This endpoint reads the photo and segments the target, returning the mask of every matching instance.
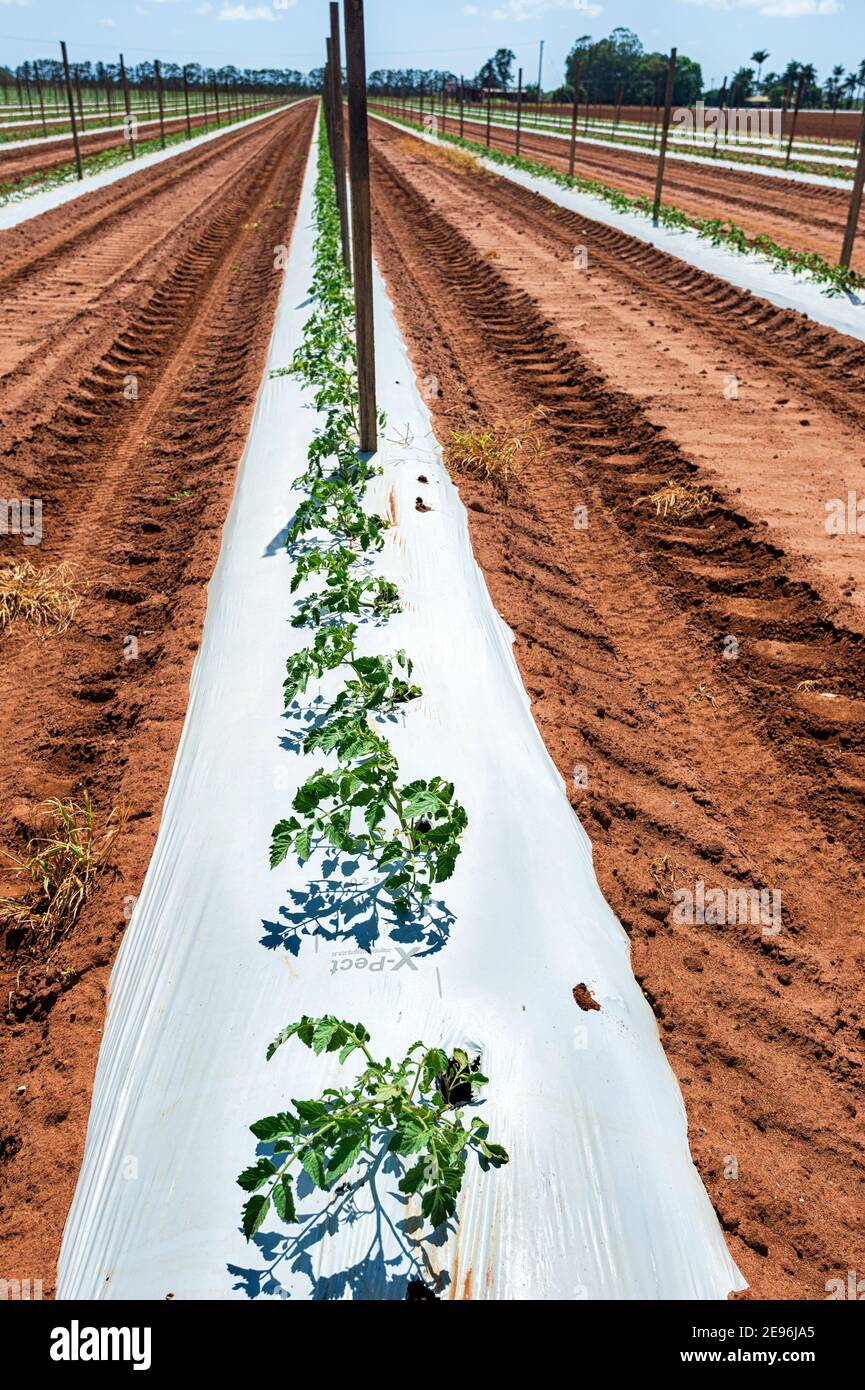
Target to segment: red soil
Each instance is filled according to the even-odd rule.
[[[19,183],[37,172],[46,171],[74,161],[74,145],[71,135],[47,144],[36,144],[30,149],[21,148],[9,149],[0,144],[0,184],[12,184]],[[115,129],[91,134],[86,133],[80,136],[80,148],[84,157],[124,145],[123,132]],[[192,137],[215,130],[215,110],[206,124],[199,113],[192,120]],[[159,123],[141,123],[137,137],[137,141],[157,139],[159,135]],[[185,117],[165,119],[165,132],[169,134],[186,129]],[[225,111],[220,113],[225,120]]]
[[[543,405],[546,450],[509,489],[458,478],[479,560],[495,603],[516,634],[516,654],[541,732],[593,841],[600,885],[631,937],[634,964],[686,1102],[692,1152],[753,1298],[826,1298],[826,1280],[865,1266],[865,1158],[860,1117],[865,1053],[862,916],[865,770],[864,557],[861,538],[826,536],[824,499],[865,487],[861,445],[865,349],[497,178],[443,167],[412,138],[374,122],[373,179],[376,245],[420,379],[437,378],[440,394],[430,402],[440,440],[454,428],[518,418]],[[697,883],[727,891],[765,888],[781,893],[781,929],[766,934],[759,923],[680,923],[672,914],[672,892]],[[672,478],[716,489],[716,504],[687,524],[666,521],[641,500]],[[739,401],[724,398],[724,375],[740,380]],[[589,272],[575,269],[574,245],[587,249]]]
[[[819,253],[834,264],[840,256],[850,198],[850,190],[803,183],[797,180],[714,166],[709,159],[691,162],[667,158],[663,200],[695,217],[731,219],[752,236],[762,233],[782,245]],[[657,154],[576,142],[575,172],[579,177],[597,179],[633,197],[654,195],[657,166]],[[521,137],[521,156],[566,172],[569,167],[569,141],[523,130]],[[491,143],[495,148],[514,153],[515,130],[491,127]],[[465,119],[465,138],[485,143],[485,122]],[[861,236],[853,258],[853,267],[865,271],[865,244]],[[459,121],[451,117],[441,129],[451,134],[459,133]]]
[[[0,638],[1,846],[20,854],[39,803],[51,796],[80,798],[87,789],[100,811],[125,802],[133,815],[114,852],[115,875],[103,877],[74,929],[47,961],[0,940],[0,993],[3,1037],[0,1070],[0,1236],[2,1277],[42,1279],[48,1297],[62,1228],[80,1162],[111,964],[150,857],[186,706],[189,675],[203,619],[205,598],[263,364],[281,277],[274,269],[274,248],[290,238],[313,122],[314,104],[306,103],[0,234],[3,335],[0,375],[0,495],[43,498],[44,544],[23,553],[17,536],[0,537],[0,560],[69,561],[85,603],[66,634],[38,639],[18,621]],[[138,382],[137,400],[123,393],[132,375]],[[128,660],[131,636],[138,641],[138,659]]]

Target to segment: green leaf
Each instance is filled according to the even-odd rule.
[[[317,1149],[310,1147],[304,1151],[301,1160],[303,1168],[316,1186],[322,1189],[327,1190],[327,1178],[322,1155]]]
[[[259,1140],[266,1142],[297,1134],[299,1128],[296,1117],[288,1112],[282,1112],[276,1115],[262,1118],[250,1126],[251,1131]]]
[[[400,1191],[409,1194],[414,1194],[420,1191],[426,1179],[427,1159],[421,1159],[412,1167],[408,1170],[398,1184]]]
[[[260,1194],[250,1198],[243,1207],[242,1222],[243,1231],[247,1242],[258,1231],[270,1207],[270,1198]]]
[[[273,828],[270,851],[270,865],[271,869],[278,867],[286,858],[290,850],[294,832],[300,823],[293,817],[291,820],[282,820]]]
[[[409,1155],[416,1152],[424,1146],[428,1139],[429,1129],[428,1123],[414,1111],[403,1116],[396,1126],[389,1146],[392,1151],[404,1155]]]
[[[281,1220],[287,1223],[295,1223],[297,1219],[292,1181],[289,1175],[283,1173],[274,1188],[272,1195],[274,1206]]]
[[[244,1170],[237,1178],[238,1184],[246,1191],[255,1192],[278,1171],[268,1158],[260,1157],[255,1165]]]
[[[292,1102],[304,1123],[308,1125],[316,1125],[330,1114],[329,1107],[318,1101],[308,1100],[293,1100]]]
[[[326,1186],[329,1187],[352,1168],[363,1150],[366,1133],[359,1136],[355,1134],[348,1135],[337,1144],[332,1153],[326,1171]]]

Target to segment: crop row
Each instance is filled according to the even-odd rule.
[[[290,366],[274,374],[290,373],[311,390],[321,421],[309,448],[306,470],[294,485],[305,493],[288,528],[287,546],[295,561],[292,594],[312,579],[321,586],[298,601],[292,625],[315,631],[311,643],[288,659],[284,692],[286,709],[328,672],[342,672],[343,686],[304,740],[304,752],[333,755],[335,768],[318,768],[295,793],[291,814],[273,830],[270,859],[275,868],[293,851],[302,863],[326,843],[348,857],[375,865],[399,914],[423,911],[434,887],[452,876],[467,818],[451,783],[439,776],[401,783],[396,756],[379,730],[382,723],[420,696],[406,652],[364,657],[357,649],[358,628],[365,618],[384,622],[401,608],[397,586],[372,572],[372,555],[382,549],[389,522],[362,505],[370,479],[382,470],[358,450],[358,395],[352,288],[340,254],[340,230],[332,168],[325,141],[320,141],[316,193],[317,230],[312,298],[315,306]],[[399,1182],[401,1192],[420,1197],[422,1215],[436,1226],[453,1215],[470,1151],[484,1170],[509,1162],[505,1149],[489,1140],[487,1125],[476,1115],[466,1124],[462,1110],[487,1081],[479,1069],[480,1058],[415,1042],[398,1062],[373,1058],[365,1025],[326,1015],[290,1023],[270,1046],[267,1059],[292,1036],[317,1053],[338,1052],[340,1065],[359,1052],[365,1065],[351,1085],[327,1089],[318,1099],[292,1102],[293,1108],[261,1119],[250,1127],[259,1143],[255,1161],[237,1180],[250,1195],[243,1210],[243,1233],[251,1240],[272,1208],[285,1223],[298,1222],[294,1185],[298,1169],[317,1187],[328,1192],[359,1163],[359,1177],[341,1186],[322,1215],[331,1231],[341,1211],[389,1153],[414,1160]]]

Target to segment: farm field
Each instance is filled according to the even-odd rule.
[[[69,171],[70,178],[74,176],[74,143],[70,137],[11,148],[0,145],[0,198],[18,194],[24,185],[32,184],[35,189],[54,172]],[[121,125],[102,132],[86,132],[80,135],[80,148],[85,167],[89,169],[95,156],[111,151],[119,158],[128,157],[129,147]],[[140,148],[142,142],[149,142],[148,148],[159,147],[160,132],[158,120],[154,122],[141,122],[136,129],[136,147]],[[210,111],[207,120],[201,112],[191,114],[189,129],[193,138],[217,130],[215,111]],[[185,116],[164,119],[165,138],[187,138],[187,124]],[[223,129],[242,118],[222,111],[219,127]],[[268,110],[268,106],[264,103],[249,114],[258,115]]]
[[[843,238],[849,197],[847,190],[752,172],[708,167],[703,163],[668,160],[665,183],[668,202],[695,218],[730,218],[752,237],[763,234],[779,244],[817,253],[832,261],[837,260]],[[632,197],[653,195],[657,156],[619,148],[597,147],[577,142],[574,172],[586,178],[598,179]],[[521,156],[562,172],[568,171],[569,157],[567,141],[526,130],[521,137]],[[491,127],[491,146],[510,155],[514,149],[514,131]],[[485,145],[485,121],[465,117],[465,138]],[[860,242],[854,256],[854,268],[865,269],[865,254]],[[447,121],[447,132],[458,132],[458,118]],[[397,116],[396,105],[389,110]]]
[[[148,11],[110,21],[34,55],[30,39],[0,36],[0,208],[0,1302],[46,1300],[53,1360],[114,1360],[201,1370],[248,1303],[483,1301],[628,1303],[633,1349],[664,1367],[690,1359],[817,1361],[825,1374],[848,1332],[828,1302],[865,1299],[865,919],[865,228],[865,62],[845,75],[833,9],[765,14],[754,6],[661,6],[656,52],[602,14],[561,5],[443,8],[435,24],[364,0],[249,6],[166,6],[164,60],[143,58]],[[782,109],[803,160],[844,161],[843,182],[676,158],[670,123],[704,100],[733,110]],[[509,107],[515,87],[550,120],[584,102],[596,121],[576,143],[525,122],[518,157]],[[492,20],[513,37],[469,78],[501,124],[454,105]],[[150,113],[169,83],[164,128],[142,119],[128,148],[119,102]],[[658,150],[589,140],[649,131]],[[383,67],[437,54],[451,67]]]
[[[154,845],[158,816],[182,724],[205,595],[266,349],[279,276],[260,274],[261,251],[289,238],[315,110],[309,101],[296,109],[136,175],[0,235],[2,247],[2,470],[7,493],[29,496],[41,488],[44,505],[62,519],[42,544],[42,565],[66,564],[87,595],[78,623],[58,641],[43,643],[20,625],[2,636],[1,674],[3,722],[3,844],[14,843],[28,823],[28,807],[49,797],[74,797],[83,782],[99,809],[130,801],[131,822],[118,846],[117,866],[124,892],[136,893]],[[123,926],[115,887],[94,899],[78,931],[50,965],[3,957],[2,996],[6,1002],[2,1056],[5,1212],[1,1233],[33,1268],[53,1269],[66,1204],[71,1196],[83,1138],[107,975]],[[46,1154],[46,1135],[64,1160],[52,1187],[33,1192],[26,1159],[36,1144]],[[37,1066],[44,1083],[39,1100],[21,1116],[12,1081]],[[123,382],[133,366],[147,403],[143,411],[123,394]],[[141,634],[138,661],[124,661],[123,632]]]
[[[865,353],[861,344],[798,321],[630,239],[568,214],[520,188],[437,155],[412,137],[377,122],[372,129],[376,242],[421,379],[434,375],[442,388],[432,407],[440,438],[476,422],[546,410],[549,451],[503,498],[491,484],[462,481],[475,548],[496,605],[517,635],[516,653],[540,728],[593,840],[601,887],[631,935],[635,970],[652,1004],[688,1106],[692,1149],[754,1297],[818,1297],[830,1251],[861,1242],[855,1085],[860,1060],[861,949],[851,972],[845,901],[861,877],[865,736],[863,689],[865,594],[857,537],[831,539],[814,525],[842,457],[857,453]],[[779,882],[798,927],[783,947],[718,930],[670,928],[668,902],[674,880]],[[664,525],[636,501],[694,469],[726,500],[705,526]],[[751,1184],[725,1184],[710,1135],[719,1125],[747,1150]],[[585,505],[606,539],[600,548],[573,527],[574,505]],[[748,654],[727,663],[719,633],[739,633]],[[573,766],[595,768],[590,793],[574,788]],[[739,401],[725,401],[722,382],[729,373],[741,380]],[[573,269],[574,244],[587,247],[589,272]],[[799,874],[803,845],[811,864],[807,885]],[[771,450],[755,454],[754,440],[772,440]]]

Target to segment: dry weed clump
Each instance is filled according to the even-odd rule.
[[[34,953],[45,954],[72,929],[97,878],[108,867],[110,854],[117,838],[126,827],[129,812],[123,807],[116,808],[105,816],[98,815],[89,796],[85,795],[83,803],[53,799],[45,803],[38,831],[30,840],[23,859],[1,852],[12,865],[14,873],[26,882],[22,897],[0,896],[0,930],[16,929],[23,934],[23,946]]]
[[[486,171],[478,163],[475,157],[469,153],[452,146],[434,144],[408,136],[401,136],[398,142],[398,147],[402,152],[425,160],[453,172],[462,174],[471,173],[485,175]]]
[[[82,595],[73,588],[71,568],[66,563],[38,568],[27,561],[0,567],[0,633],[18,618],[42,631],[51,629],[62,632],[69,626],[82,600]]]
[[[521,474],[527,466],[539,458],[543,450],[544,439],[538,426],[546,416],[545,408],[539,406],[529,415],[519,419],[496,424],[485,430],[472,429],[452,432],[446,451],[446,462],[454,472],[504,485]]]
[[[684,522],[700,517],[717,505],[718,501],[715,491],[692,482],[679,483],[671,480],[653,493],[639,497],[633,504],[634,509],[646,504],[654,507],[656,516],[669,520]]]

